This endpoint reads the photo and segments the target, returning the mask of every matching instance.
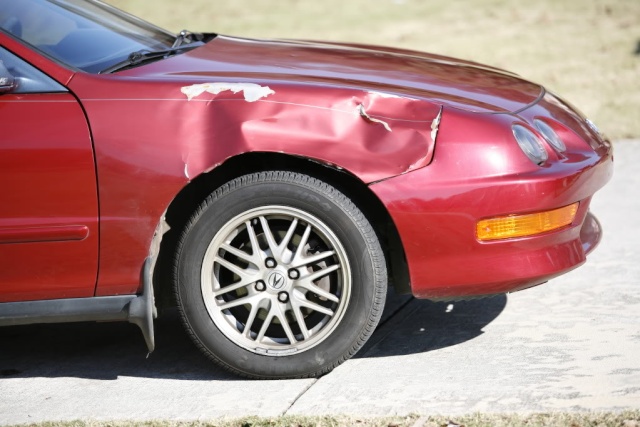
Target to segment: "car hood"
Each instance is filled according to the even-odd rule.
[[[494,113],[506,112],[511,113],[521,110],[536,102],[545,93],[543,88],[508,72],[474,63],[441,56],[396,49],[357,45],[281,40],[260,40],[222,36],[218,36],[206,45],[183,54],[145,66],[117,74],[151,78],[208,81],[236,79],[245,82],[284,82],[291,84],[329,85],[333,87],[349,87],[390,93],[404,96],[428,99],[433,102],[475,112]]]

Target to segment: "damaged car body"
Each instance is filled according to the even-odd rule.
[[[0,110],[3,126],[0,149],[0,325],[84,321],[129,321],[141,327],[150,351],[154,348],[153,320],[157,315],[156,300],[176,304],[188,334],[206,355],[227,370],[255,379],[321,376],[356,353],[373,332],[382,313],[388,283],[398,292],[434,300],[451,300],[512,292],[538,285],[581,265],[601,238],[601,227],[588,209],[592,196],[610,179],[613,169],[613,147],[591,122],[563,100],[514,74],[474,63],[412,51],[358,45],[282,40],[258,40],[184,31],[176,36],[96,0],[0,0]]]

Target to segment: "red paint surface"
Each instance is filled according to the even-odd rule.
[[[88,127],[82,110],[74,97],[64,94],[0,95],[0,116],[3,120],[0,141],[0,301],[12,301],[92,296],[95,288],[98,262],[98,214],[95,171],[92,146]],[[83,228],[84,240],[69,240],[78,236],[77,227]]]
[[[235,81],[264,82],[280,82],[285,84],[311,86],[327,89],[334,87],[356,90],[362,89],[383,91],[432,100],[438,104],[443,103],[477,112],[510,112],[520,110],[535,101],[544,92],[540,86],[503,71],[464,61],[412,51],[382,48],[375,50],[360,47],[356,45],[318,44],[309,42],[256,40],[219,36],[207,45],[176,57],[141,68],[124,71],[120,75],[145,76],[161,79],[174,78],[189,78],[207,81],[225,81],[231,75]],[[300,91],[304,103],[317,98],[306,96],[306,91]],[[329,93],[323,98],[331,104],[334,97]],[[409,112],[397,112],[402,117]]]
[[[578,266],[585,261],[585,251],[598,241],[600,231],[587,222],[587,228],[581,233],[592,195],[610,179],[613,170],[611,145],[588,130],[579,116],[548,95],[544,101],[518,116],[502,116],[500,120],[517,122],[543,117],[565,121],[562,134],[567,145],[567,151],[562,157],[556,154],[541,168],[530,163],[508,134],[509,128],[504,129],[496,123],[479,126],[474,115],[446,109],[442,119],[436,152],[432,165],[417,171],[370,186],[387,207],[401,235],[410,269],[412,291],[417,297],[440,298],[452,296],[493,294],[520,289],[541,283]],[[580,201],[580,206],[574,223],[568,228],[533,237],[479,243],[475,236],[475,227],[479,219],[512,214],[522,214],[554,209]],[[588,142],[599,147],[595,152]],[[473,133],[469,131],[473,122]]]
[[[62,241],[68,241],[83,240],[89,236],[89,227],[82,225],[69,225],[67,226],[45,226],[14,228],[0,228],[0,244],[13,243],[28,243],[39,242]]]
[[[13,283],[1,298],[9,300],[92,295],[98,263],[96,181],[100,198],[98,295],[131,294],[140,290],[140,272],[161,216],[176,194],[198,175],[206,173],[233,156],[249,152],[279,152],[308,158],[343,168],[371,187],[388,209],[401,235],[407,257],[414,294],[425,298],[495,293],[527,287],[571,269],[585,260],[580,232],[592,194],[607,182],[612,172],[610,146],[587,128],[585,120],[549,95],[537,105],[545,91],[540,87],[505,72],[447,58],[391,49],[376,51],[355,46],[248,40],[220,37],[202,47],[174,57],[111,75],[75,74],[20,46],[0,34],[0,43],[68,86],[85,111],[90,125],[97,171],[94,166],[87,125],[72,95],[54,96],[66,102],[46,112],[21,103],[10,134],[37,148],[16,151],[16,143],[2,136],[0,149],[27,158],[9,160],[0,178],[16,182],[9,193],[32,201],[34,211],[3,211],[0,222],[13,217],[12,227],[63,225],[87,225],[90,235],[81,242],[0,245],[2,261],[22,266],[12,277]],[[481,244],[475,240],[475,222],[480,218],[557,208],[580,200],[581,204],[575,223],[567,229],[533,238]],[[534,117],[548,119],[569,146],[566,155],[552,154],[543,168],[532,164],[514,142],[510,126],[515,122],[530,124]],[[252,103],[245,101],[242,93],[205,93],[189,101],[180,89],[195,84],[214,82],[248,82],[270,87],[275,93]],[[51,186],[45,215],[36,209],[42,193],[42,184]],[[39,131],[31,122],[34,115],[59,130]],[[49,262],[27,272],[35,252]],[[442,112],[436,143],[432,136],[432,122]],[[9,95],[0,95],[0,101],[19,100]],[[372,120],[358,114],[360,105]]]

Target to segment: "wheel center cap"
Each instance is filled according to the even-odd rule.
[[[286,284],[286,277],[281,273],[277,271],[273,271],[268,275],[267,280],[267,285],[272,289],[278,291],[284,288]]]

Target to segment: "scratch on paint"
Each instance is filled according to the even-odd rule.
[[[423,164],[425,160],[427,157],[427,155],[425,155],[411,164],[403,173],[403,174],[411,171],[418,168],[420,166],[419,165]]]
[[[359,104],[357,108],[359,113],[365,120],[369,122],[382,124],[387,131],[391,132],[392,130],[388,124],[387,122],[377,119],[376,119],[372,117],[367,114],[363,105],[364,104]]]
[[[254,102],[270,95],[275,94],[275,92],[267,86],[263,86],[253,83],[215,83],[194,84],[189,86],[185,86],[181,88],[181,92],[190,100],[206,92],[216,95],[222,92],[229,91],[235,94],[241,92],[243,93],[245,101],[250,102]]]
[[[431,128],[431,138],[434,143],[435,143],[438,131],[441,118],[442,114],[442,107],[434,120],[432,121]]]

